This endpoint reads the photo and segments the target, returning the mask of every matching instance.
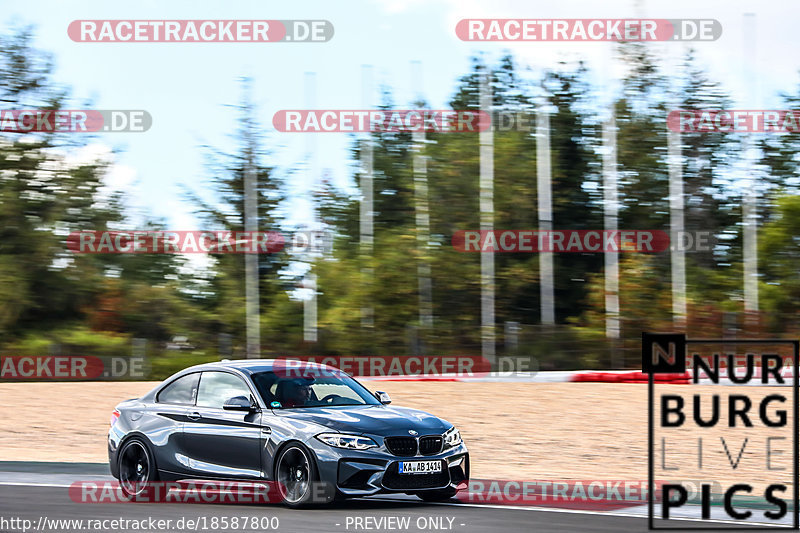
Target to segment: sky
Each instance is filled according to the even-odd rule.
[[[311,216],[305,199],[323,172],[340,188],[352,183],[354,164],[348,153],[355,137],[346,133],[280,133],[272,128],[272,115],[280,109],[362,109],[379,104],[380,86],[390,87],[397,107],[406,107],[421,94],[432,108],[443,108],[454,91],[458,78],[469,71],[471,56],[482,52],[491,63],[510,51],[531,77],[563,60],[585,59],[594,79],[606,90],[595,97],[608,100],[614,93],[621,70],[611,43],[463,42],[454,34],[457,21],[466,18],[714,18],[722,23],[722,36],[718,41],[692,43],[702,66],[730,92],[739,109],[777,108],[780,92],[796,92],[800,81],[800,36],[795,27],[800,5],[778,0],[674,0],[540,1],[418,0],[400,1],[378,0],[277,2],[240,0],[234,2],[162,1],[119,2],[93,1],[71,2],[30,0],[5,5],[0,20],[7,35],[14,26],[34,25],[36,47],[52,54],[55,62],[54,81],[70,87],[75,103],[89,99],[95,109],[145,109],[154,117],[148,132],[99,134],[86,148],[69,156],[75,160],[99,156],[112,160],[108,184],[129,193],[131,206],[167,221],[169,229],[188,230],[200,227],[183,195],[189,189],[212,201],[202,145],[233,151],[238,112],[233,106],[242,101],[241,77],[252,78],[252,93],[267,155],[266,163],[276,166],[287,179],[294,197],[289,219],[300,224]],[[82,19],[325,19],[333,24],[335,36],[327,43],[86,43],[71,41],[66,33],[69,22]],[[687,51],[688,43],[666,42],[648,45],[672,66]],[[755,35],[745,34],[743,13],[755,13]],[[307,152],[314,154],[309,172],[303,164]],[[419,80],[412,76],[414,60],[419,62]],[[755,50],[751,61],[746,50]]]

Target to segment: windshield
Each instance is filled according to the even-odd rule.
[[[253,374],[252,379],[259,393],[267,406],[273,408],[296,408],[363,405],[380,405],[379,401],[364,387],[350,377],[343,373],[325,376],[292,378],[270,371]]]

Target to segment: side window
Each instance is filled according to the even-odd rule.
[[[225,402],[232,397],[239,396],[251,397],[251,391],[242,379],[232,374],[224,372],[203,372],[200,382],[197,398],[197,406],[201,407],[222,408]]]
[[[193,373],[179,378],[171,383],[159,392],[156,400],[160,403],[165,403],[185,405],[192,405],[196,396],[198,388],[199,373]]]

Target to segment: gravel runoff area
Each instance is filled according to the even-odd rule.
[[[442,417],[459,427],[472,455],[472,478],[518,480],[647,480],[647,386],[640,384],[572,383],[501,383],[364,381],[369,388],[389,392],[395,405],[419,408]],[[746,479],[757,486],[782,477],[791,482],[791,389],[787,387],[734,387],[658,385],[656,393],[678,393],[687,399],[687,416],[691,422],[692,394],[702,394],[704,414],[710,413],[710,395],[721,394],[720,425],[710,428],[690,427],[656,431],[656,479],[711,479],[725,483]],[[45,383],[0,383],[0,460],[78,462],[107,462],[105,441],[110,413],[117,402],[142,395],[155,386],[156,382],[105,382]],[[729,394],[747,394],[753,402],[753,428],[727,428],[727,398]],[[760,399],[776,392],[789,396],[786,405],[771,404],[768,410],[771,417],[778,408],[788,410],[788,428],[767,428],[758,417]],[[772,468],[788,467],[787,472],[766,470],[767,437],[786,437],[772,440]],[[664,466],[681,470],[661,472],[660,449],[662,436],[666,437]],[[703,437],[703,470],[697,469],[697,439]],[[739,456],[745,438],[749,439],[735,471],[729,464]]]

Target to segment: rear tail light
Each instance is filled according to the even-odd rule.
[[[110,419],[110,426],[113,427],[119,418],[120,417],[120,413],[119,411],[115,409],[112,413]]]

